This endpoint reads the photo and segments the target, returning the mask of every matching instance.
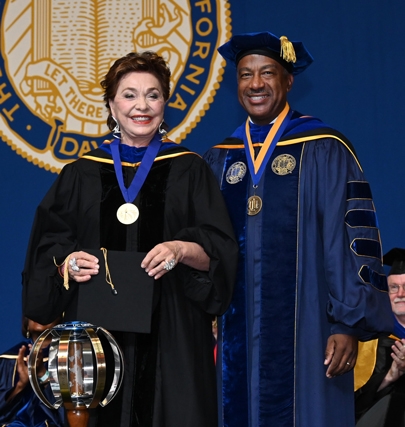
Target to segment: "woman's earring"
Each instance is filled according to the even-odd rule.
[[[113,134],[115,138],[120,139],[121,136],[120,135],[121,133],[118,121],[116,119],[114,116],[111,116],[112,118],[116,123],[116,125],[113,130]]]
[[[163,125],[164,121],[163,119],[159,126],[158,131],[161,136],[161,139],[162,141],[166,139],[167,137],[167,133],[166,129],[164,129],[162,125]]]
[[[29,339],[30,337],[30,332],[28,329],[26,332],[26,338]]]

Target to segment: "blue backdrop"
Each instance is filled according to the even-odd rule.
[[[274,2],[270,0],[230,0],[232,34],[268,30],[279,36],[286,35],[291,40],[301,40],[315,58],[314,62],[304,74],[297,76],[288,101],[295,110],[319,117],[342,132],[352,141],[372,189],[379,220],[384,253],[394,246],[405,247],[404,235],[405,225],[403,218],[405,171],[403,165],[405,150],[401,135],[401,127],[404,111],[405,86],[398,75],[405,66],[404,48],[405,36],[404,28],[405,4],[397,0],[335,0],[329,3],[323,0]],[[13,151],[8,145],[0,141],[0,152],[2,166],[0,170],[2,208],[0,212],[1,222],[0,257],[0,351],[7,349],[20,338],[21,312],[21,272],[35,208],[57,176],[27,161]],[[201,153],[230,134],[246,117],[237,101],[235,71],[226,66],[224,78],[210,107],[183,143],[190,148]]]

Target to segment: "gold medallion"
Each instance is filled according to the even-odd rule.
[[[127,225],[132,224],[138,219],[139,215],[139,210],[136,205],[135,205],[131,203],[125,203],[118,208],[117,213],[117,217],[119,221],[123,224]]]
[[[257,215],[261,210],[262,206],[262,199],[258,196],[254,195],[250,197],[249,198],[247,204],[248,209],[247,210],[248,215],[253,216],[253,215]]]

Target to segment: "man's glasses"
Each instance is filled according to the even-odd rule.
[[[397,285],[390,285],[388,286],[388,290],[390,294],[395,294],[399,292],[400,286],[405,293],[405,284],[401,286]]]

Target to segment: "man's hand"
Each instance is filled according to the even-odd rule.
[[[393,351],[391,354],[393,361],[390,368],[378,389],[378,391],[393,383],[399,379],[405,372],[405,339],[401,339],[401,341],[395,341],[395,344],[391,347]]]
[[[354,368],[356,362],[358,349],[358,338],[353,336],[342,334],[334,334],[329,337],[328,340],[325,352],[325,359],[324,364],[329,365],[326,374],[327,378],[332,378],[336,376],[344,374]]]
[[[16,395],[23,391],[29,382],[28,368],[26,363],[24,357],[26,351],[26,347],[23,345],[19,350],[18,355],[16,360],[17,362],[18,381],[12,391],[7,398],[7,402],[11,401]]]

